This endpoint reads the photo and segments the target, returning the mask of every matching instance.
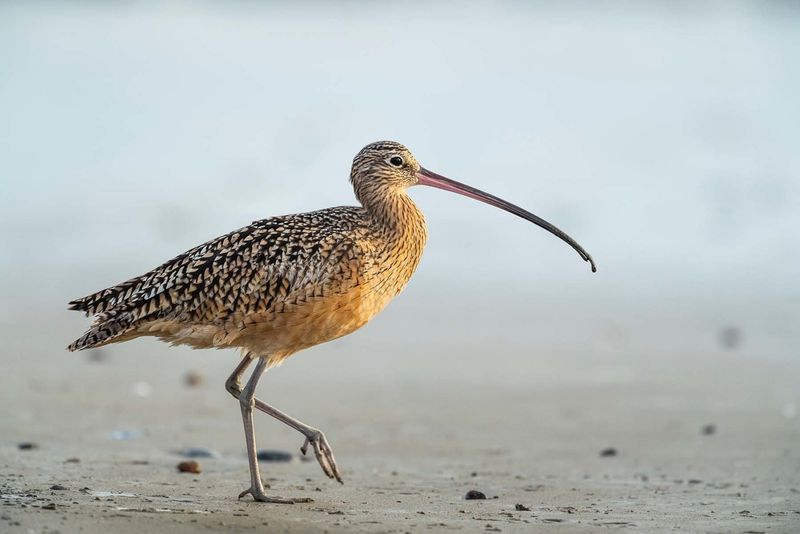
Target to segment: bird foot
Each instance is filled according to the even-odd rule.
[[[272,497],[266,495],[262,488],[257,488],[251,487],[239,494],[238,498],[240,499],[246,495],[250,494],[253,497],[254,501],[278,504],[285,504],[308,503],[313,502],[313,499],[309,498],[294,498]]]
[[[318,430],[314,430],[308,434],[304,443],[300,450],[304,456],[306,455],[309,444],[312,445],[315,455],[323,471],[329,478],[334,479],[343,484],[341,473],[337,465],[331,448],[324,434]]]

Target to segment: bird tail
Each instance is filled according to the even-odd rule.
[[[77,351],[102,346],[119,340],[118,338],[132,330],[134,326],[129,314],[126,313],[121,315],[103,320],[99,320],[82,336],[67,347],[67,351]]]

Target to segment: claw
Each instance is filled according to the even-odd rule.
[[[250,494],[253,497],[254,501],[279,504],[284,504],[307,503],[313,502],[313,499],[309,498],[292,498],[272,497],[266,496],[261,488],[256,488],[250,487],[239,494],[238,499],[240,499],[246,495]]]
[[[324,434],[318,431],[306,437],[306,439],[300,451],[305,455],[309,444],[311,444],[318,462],[323,471],[328,478],[334,479],[343,484],[341,473],[336,462],[331,448]]]

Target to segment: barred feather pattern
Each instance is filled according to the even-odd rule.
[[[354,161],[351,179],[362,207],[339,207],[261,220],[193,248],[141,276],[70,302],[68,307],[94,317],[94,323],[84,335],[69,346],[68,350],[80,350],[148,335],[197,348],[237,347],[269,358],[274,365],[296,351],[344,335],[362,326],[404,288],[419,262],[427,235],[423,216],[405,192],[419,165],[402,145],[384,141],[364,148]],[[382,163],[388,154],[403,153],[410,168],[402,175]]]

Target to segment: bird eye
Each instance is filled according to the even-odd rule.
[[[389,159],[389,162],[392,166],[400,168],[404,163],[404,162],[403,158],[399,156],[394,156]]]

